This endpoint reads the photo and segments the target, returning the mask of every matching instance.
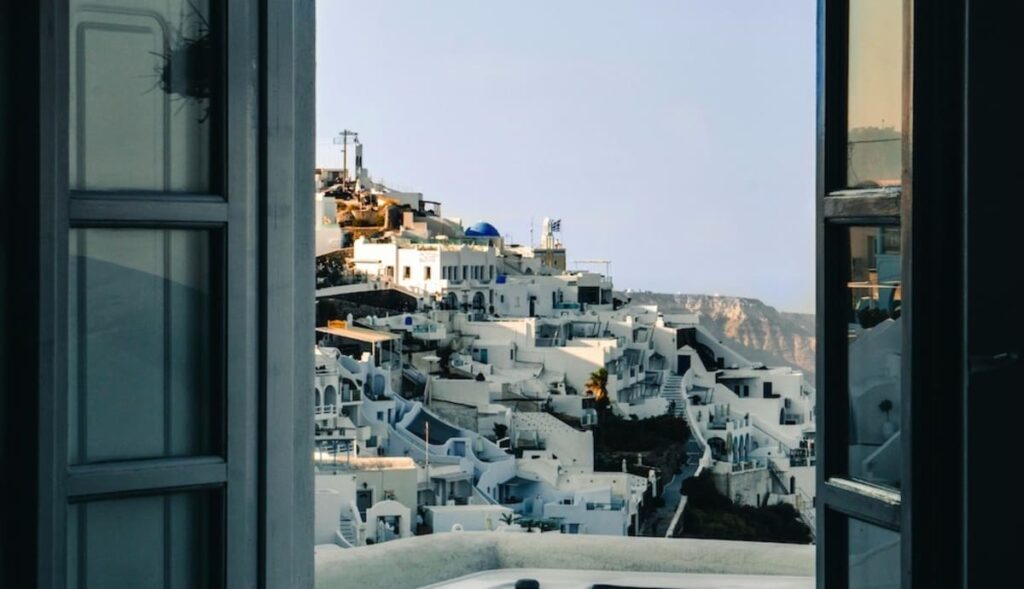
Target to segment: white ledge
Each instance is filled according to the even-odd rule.
[[[568,569],[745,575],[779,575],[813,578],[815,563],[814,546],[806,545],[691,539],[676,539],[583,535],[482,532],[464,532],[426,535],[353,549],[318,549],[315,557],[317,589],[412,589],[486,570],[501,569]]]

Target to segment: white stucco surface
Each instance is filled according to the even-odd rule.
[[[513,586],[518,580],[527,579],[538,580],[542,589],[589,589],[597,584],[626,587],[640,587],[650,589],[813,589],[815,579],[808,577],[749,575],[735,575],[594,571],[555,569],[501,569],[478,573],[428,586],[423,589],[506,589]]]
[[[316,586],[320,589],[411,589],[451,580],[485,570],[530,568],[736,575],[781,575],[813,579],[815,562],[814,546],[712,540],[570,535],[492,532],[464,532],[427,535],[347,550],[318,550],[316,554]]]

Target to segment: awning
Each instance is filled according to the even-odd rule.
[[[474,473],[462,470],[459,465],[444,465],[447,466],[452,466],[455,468],[442,470],[443,467],[439,467],[431,466],[429,474],[430,478],[450,482],[448,481],[472,480]]]
[[[379,343],[401,339],[398,334],[357,327],[317,327],[316,332],[368,343]]]

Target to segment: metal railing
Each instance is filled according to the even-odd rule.
[[[332,404],[328,405],[324,405],[318,406],[314,408],[314,416],[336,416],[336,406]]]

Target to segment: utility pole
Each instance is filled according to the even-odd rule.
[[[358,133],[346,129],[339,133],[339,138],[336,138],[335,141],[337,143],[340,137],[340,142],[342,145],[342,171],[344,180],[348,180],[347,155],[348,138],[351,136],[355,141],[358,141]]]

